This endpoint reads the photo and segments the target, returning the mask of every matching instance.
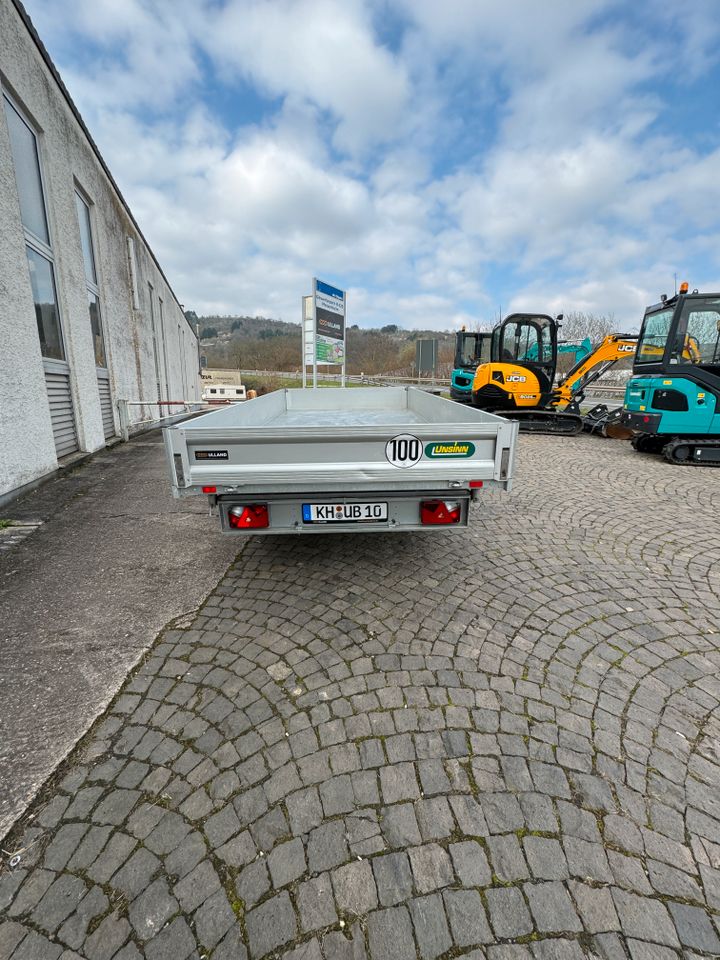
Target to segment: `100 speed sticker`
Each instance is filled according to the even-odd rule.
[[[386,443],[385,452],[386,457],[390,464],[397,467],[406,468],[412,467],[420,461],[422,457],[423,451],[422,443],[415,436],[404,434],[395,437]]]

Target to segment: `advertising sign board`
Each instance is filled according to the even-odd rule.
[[[346,292],[314,278],[312,296],[302,298],[302,342],[303,364],[303,387],[307,382],[307,366],[311,364],[313,368],[313,387],[317,387],[317,370],[318,364],[341,367],[341,385],[345,387]]]
[[[316,279],[313,284],[315,304],[315,346],[316,362],[324,364],[343,365],[345,361],[345,292]]]

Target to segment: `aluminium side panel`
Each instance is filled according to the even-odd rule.
[[[280,391],[242,405],[214,412],[165,431],[178,496],[206,485],[218,486],[218,492],[284,492],[296,490],[335,491],[453,489],[467,486],[470,479],[507,485],[511,476],[517,425],[492,415],[407,388],[370,388],[362,390]],[[395,457],[394,441],[411,440],[412,458]]]

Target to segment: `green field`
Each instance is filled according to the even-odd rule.
[[[298,388],[302,387],[302,377],[292,378],[266,377],[258,377],[256,378],[249,378],[243,382],[247,389],[254,389],[259,392],[263,387],[266,393],[274,390],[288,388]],[[318,388],[340,388],[340,383],[336,381],[329,381],[329,382],[318,380]],[[372,386],[372,384],[352,382],[347,382],[345,387],[352,388]],[[312,386],[312,378],[308,376],[308,385]]]

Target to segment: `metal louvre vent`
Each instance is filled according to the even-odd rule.
[[[98,385],[100,401],[104,435],[106,440],[113,438],[116,434],[116,430],[114,422],[112,400],[109,378],[98,374]]]
[[[55,445],[58,458],[65,456],[78,450],[78,442],[70,386],[69,374],[45,371],[45,379],[49,404]]]

